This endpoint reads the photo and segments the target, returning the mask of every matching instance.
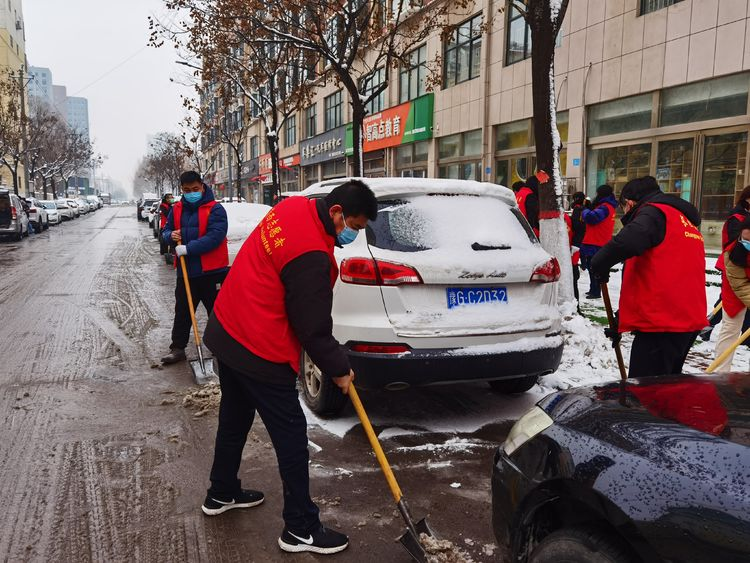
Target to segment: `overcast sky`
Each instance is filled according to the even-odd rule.
[[[30,65],[51,68],[54,84],[66,86],[68,95],[88,98],[91,136],[97,150],[107,156],[102,172],[122,183],[126,191],[131,191],[133,174],[138,160],[147,150],[147,135],[165,130],[176,131],[184,113],[181,105],[180,92],[190,92],[187,88],[170,83],[169,77],[184,81],[186,74],[173,63],[176,58],[174,48],[166,45],[157,50],[146,46],[149,37],[148,15],[155,14],[164,18],[166,13],[162,0],[23,0],[23,9],[26,26],[26,49]]]

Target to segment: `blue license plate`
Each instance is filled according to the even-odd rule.
[[[459,288],[446,288],[447,300],[448,308],[451,309],[459,306],[498,302],[503,303],[508,303],[508,295],[507,288],[503,287],[474,287],[470,288],[464,287]]]

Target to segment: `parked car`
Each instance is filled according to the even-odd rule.
[[[28,214],[29,220],[36,232],[40,232],[49,228],[49,222],[47,210],[42,205],[39,200],[33,197],[28,197],[24,199],[28,205]]]
[[[102,207],[102,203],[98,196],[94,195],[87,195],[86,199],[90,205],[92,210],[97,210],[101,208]]]
[[[0,236],[9,236],[14,240],[19,241],[23,237],[29,235],[29,220],[24,210],[21,198],[7,189],[0,188]]]
[[[560,266],[540,245],[518,208],[512,191],[500,185],[470,181],[404,178],[365,179],[378,198],[379,214],[352,243],[334,251],[341,271],[334,290],[333,334],[347,351],[360,387],[398,389],[414,386],[484,380],[499,392],[514,393],[529,390],[541,376],[556,371],[562,357],[561,319],[556,303]],[[303,352],[300,375],[305,402],[316,413],[335,414],[346,404],[346,398]],[[300,193],[306,198],[321,198],[345,180],[317,183]]]
[[[144,193],[137,203],[137,218],[139,221],[148,220],[146,216],[146,212],[151,206],[154,202],[158,202],[161,200],[156,194]]]
[[[153,229],[155,220],[157,216],[157,211],[160,204],[160,200],[152,203],[146,212],[146,216],[150,227]]]
[[[60,216],[61,220],[73,220],[76,216],[75,210],[70,205],[68,200],[64,199],[56,199],[55,203],[57,207],[58,213]]]
[[[66,200],[68,204],[73,210],[75,218],[81,217],[80,216],[82,212],[78,203],[77,200],[72,199],[68,199]]]
[[[688,375],[634,380],[556,392],[546,397],[516,423],[495,455],[492,480],[493,527],[498,543],[510,545],[510,561],[537,563],[559,561],[604,562],[657,561],[726,562],[750,561],[750,373],[703,376]]]
[[[90,207],[87,201],[81,198],[77,198],[75,201],[79,206],[80,211],[82,215],[88,214],[90,210]]]
[[[62,217],[58,209],[56,202],[52,200],[40,200],[40,204],[46,211],[48,218],[48,223],[51,225],[57,225],[62,221]]]

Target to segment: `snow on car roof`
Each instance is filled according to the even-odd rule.
[[[428,194],[451,194],[476,195],[496,197],[511,206],[516,206],[516,200],[512,190],[498,184],[468,180],[389,177],[385,178],[342,178],[315,183],[301,192],[294,193],[307,197],[312,197],[329,193],[335,187],[351,179],[357,179],[362,181],[373,190],[377,198],[382,199],[390,197]]]

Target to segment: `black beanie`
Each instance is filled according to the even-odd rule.
[[[624,186],[620,197],[623,200],[628,200],[639,201],[646,196],[660,191],[660,188],[655,178],[651,176],[645,176],[643,177],[634,179],[630,181]]]
[[[597,199],[600,200],[613,195],[614,192],[612,186],[605,184],[601,185],[597,188]]]
[[[539,185],[539,181],[536,176],[530,176],[530,177],[526,179],[525,185],[530,188],[533,192],[537,193],[538,191]]]

